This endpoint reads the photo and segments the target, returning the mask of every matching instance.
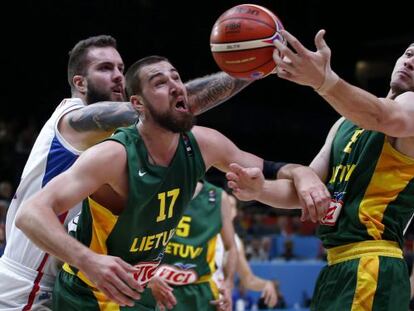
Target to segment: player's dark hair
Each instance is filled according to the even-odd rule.
[[[127,96],[129,97],[133,95],[141,94],[142,90],[141,82],[139,76],[141,69],[145,66],[164,61],[169,62],[167,58],[160,56],[154,55],[152,56],[145,57],[137,61],[131,65],[127,71],[125,76],[126,80],[126,88]]]

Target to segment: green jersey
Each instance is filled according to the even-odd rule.
[[[205,181],[202,188],[186,209],[176,230],[175,235],[169,242],[161,265],[156,274],[163,278],[169,283],[175,285],[184,285],[193,283],[208,282],[215,270],[215,247],[217,235],[220,231],[222,227],[221,216],[221,207],[222,189],[219,188]]]
[[[141,271],[134,275],[139,283],[144,284],[148,282],[161,260],[167,243],[171,239],[182,216],[185,207],[191,199],[198,180],[205,174],[205,165],[197,143],[191,131],[181,135],[176,152],[168,167],[153,165],[148,161],[148,154],[143,140],[135,126],[118,129],[113,136],[108,138],[124,145],[127,152],[128,172],[128,180],[129,184],[127,204],[121,214],[115,215],[108,209],[89,198],[84,201],[82,210],[74,236],[81,242],[97,253],[118,256],[127,262],[137,267]],[[92,285],[83,273],[65,264],[64,268],[67,272],[75,274],[90,286]]]
[[[402,154],[394,148],[383,133],[361,129],[346,119],[340,126],[334,139],[331,151],[330,163],[331,171],[327,185],[332,195],[332,202],[327,214],[318,230],[318,234],[326,248],[334,247],[356,242],[371,240],[381,240],[396,241],[402,248],[403,242],[403,234],[410,221],[414,211],[414,159]]]

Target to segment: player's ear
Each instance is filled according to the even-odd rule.
[[[87,87],[87,81],[84,76],[80,75],[74,75],[72,79],[73,83],[75,87],[79,92],[83,94],[86,93]]]
[[[143,100],[142,96],[138,95],[133,95],[130,97],[130,101],[133,107],[140,113],[143,111],[144,103],[143,105]]]

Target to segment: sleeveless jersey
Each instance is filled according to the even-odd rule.
[[[346,119],[341,125],[333,141],[330,164],[331,170],[327,185],[332,197],[331,205],[327,214],[318,230],[318,234],[326,248],[338,246],[350,243],[371,240],[383,240],[396,241],[402,248],[404,231],[409,224],[413,215],[414,195],[414,159],[403,154],[393,148],[383,133],[361,129]]]
[[[124,145],[127,153],[129,187],[127,204],[121,214],[117,215],[112,214],[108,209],[89,198],[84,201],[74,234],[79,241],[97,253],[121,257],[125,261],[140,268],[135,277],[139,283],[144,284],[149,281],[162,258],[165,247],[173,235],[183,213],[185,207],[191,199],[198,180],[205,174],[205,165],[197,143],[191,131],[181,135],[176,152],[169,166],[165,167],[150,164],[148,160],[148,154],[143,140],[135,126],[118,129],[110,139],[118,142]],[[79,278],[92,287],[93,285],[82,272],[65,264],[63,269],[70,273],[76,273]]]
[[[49,182],[52,178],[61,173],[71,166],[80,153],[64,139],[58,130],[58,124],[62,116],[71,111],[85,106],[80,98],[70,98],[62,101],[44,125],[34,144],[21,176],[21,180],[9,207],[6,222],[6,247],[3,255],[0,259],[0,309],[17,308],[21,310],[28,310],[32,308],[40,308],[48,303],[51,299],[51,293],[57,272],[60,265],[57,259],[49,255],[39,248],[20,230],[15,225],[15,217],[22,203],[36,193]],[[60,221],[66,225],[66,220],[73,218],[80,209],[81,203],[70,212],[60,215]]]
[[[176,230],[175,235],[170,241],[167,246],[161,267],[157,271],[157,275],[163,278],[169,283],[175,285],[183,285],[198,282],[206,282],[210,279],[215,270],[215,250],[217,236],[222,227],[221,214],[221,199],[223,190],[209,183],[204,181],[203,187],[194,199],[190,202],[183,215]]]
[[[70,111],[81,108],[85,106],[81,99],[77,98],[71,98],[63,100],[43,127],[36,140],[25,166],[22,174],[20,183],[8,210],[6,225],[6,238],[7,242],[4,254],[4,260],[8,260],[8,266],[15,265],[20,269],[27,269],[29,273],[33,272],[37,274],[33,279],[37,282],[42,278],[43,274],[53,282],[57,271],[57,263],[56,259],[48,255],[28,239],[25,234],[15,226],[15,217],[20,205],[43,187],[54,177],[58,175],[70,167],[81,153],[70,145],[61,135],[58,130],[58,123],[61,117]],[[80,210],[80,205],[71,214],[68,218],[66,213],[60,216],[61,223],[73,216]]]

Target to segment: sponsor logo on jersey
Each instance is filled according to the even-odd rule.
[[[140,285],[144,285],[148,283],[155,274],[156,271],[160,263],[159,261],[153,261],[151,262],[141,262],[134,266],[138,271],[133,274],[134,278]]]
[[[330,205],[327,212],[325,216],[320,222],[320,223],[324,225],[333,226],[335,225],[341,211],[344,203],[343,198],[345,194],[345,192],[335,192],[332,199],[331,200]]]
[[[164,279],[168,283],[174,285],[185,285],[193,283],[198,280],[198,274],[192,269],[197,265],[189,264],[185,265],[180,263],[175,264],[177,265],[172,265],[164,264],[159,267],[156,272],[157,276]]]

